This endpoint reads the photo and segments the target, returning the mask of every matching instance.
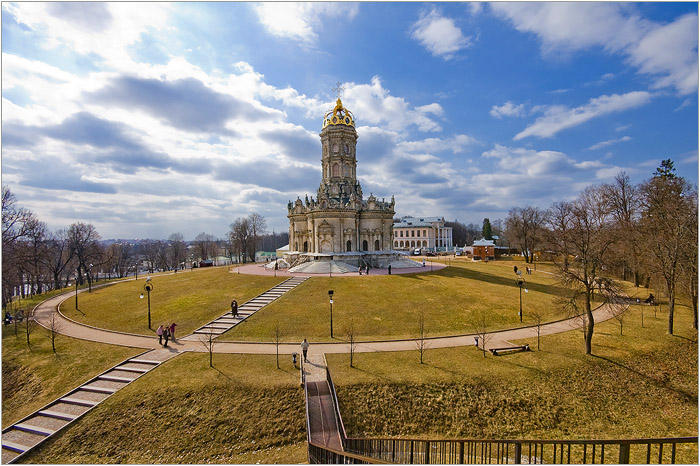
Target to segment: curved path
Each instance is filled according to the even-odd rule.
[[[48,328],[51,316],[55,312],[60,334],[70,337],[116,345],[148,349],[161,349],[157,337],[125,333],[88,326],[68,319],[57,312],[59,304],[73,296],[72,291],[49,299],[35,307],[34,318],[40,325]],[[216,340],[213,351],[217,353],[261,354],[276,354],[277,348],[273,343],[253,342],[230,342]],[[367,341],[357,343],[355,352],[379,352],[416,350],[417,339],[405,340]],[[507,345],[512,340],[536,337],[538,332],[534,326],[492,332],[486,349]],[[431,349],[474,345],[474,334],[456,336],[436,337],[428,338]],[[572,318],[545,324],[540,327],[540,336],[548,335],[573,330],[581,327],[581,318]],[[317,343],[311,342],[310,354],[337,353],[350,353],[349,345],[345,342],[331,342]],[[197,340],[186,340],[182,337],[171,343],[168,349],[172,352],[207,352],[205,346]],[[612,306],[606,305],[595,310],[593,314],[596,322],[602,322],[613,317]],[[298,343],[280,343],[279,354],[289,354],[300,351]]]

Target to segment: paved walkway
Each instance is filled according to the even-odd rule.
[[[157,337],[124,333],[87,326],[68,319],[58,313],[61,334],[75,338],[117,345],[148,349],[161,349]],[[217,341],[214,346],[215,353],[262,354],[276,354],[276,348],[273,343],[251,342],[231,342]],[[360,342],[354,350],[358,352],[378,352],[416,350],[416,339]],[[536,337],[537,333],[535,327],[527,327],[493,332],[486,348],[501,347],[514,340]],[[72,297],[72,293],[67,293],[50,299],[39,305],[35,311],[35,321],[47,328],[51,314],[55,312],[59,303]],[[429,344],[431,349],[474,345],[474,334],[429,338]],[[573,318],[542,325],[540,332],[542,336],[580,328],[580,319]],[[349,344],[341,342],[315,343],[311,341],[311,354],[335,353],[349,353]],[[189,351],[206,352],[207,350],[201,342],[182,338],[170,343],[168,351],[180,353]],[[595,322],[601,322],[612,318],[611,306],[603,306],[594,312]],[[300,351],[298,343],[281,343],[279,347],[280,354],[289,354]]]
[[[275,276],[300,277],[328,277],[328,274],[314,274],[290,272],[286,270],[281,270],[267,269],[261,264],[249,264],[232,268],[232,273],[239,273],[256,275]],[[414,273],[422,273],[436,271],[446,267],[445,261],[439,263],[436,257],[431,261],[426,261],[425,267],[421,267],[401,269],[392,268],[392,275],[396,275]],[[388,275],[387,269],[371,268],[369,275],[355,273],[331,274],[332,278],[356,277],[360,276],[364,277],[382,275]]]

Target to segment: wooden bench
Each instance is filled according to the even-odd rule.
[[[525,345],[521,346],[517,346],[498,348],[492,348],[491,347],[490,352],[495,356],[499,355],[499,353],[504,352],[513,352],[526,351],[530,351],[529,343]]]

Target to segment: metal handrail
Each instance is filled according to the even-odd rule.
[[[341,435],[341,443],[345,449],[345,442],[347,435],[342,418],[336,391],[328,366],[326,364],[326,370],[327,382],[329,386],[333,399],[334,405],[334,412],[336,419],[336,421],[340,428],[339,430]]]
[[[608,463],[611,459],[609,453],[617,453],[616,462],[622,464],[630,463],[631,445],[646,445],[646,464],[650,463],[652,458],[659,463],[664,463],[664,445],[671,445],[670,464],[676,464],[676,445],[681,444],[697,444],[699,437],[680,437],[676,438],[585,440],[507,440],[469,439],[447,440],[405,439],[383,438],[379,439],[359,438],[349,438],[346,442],[346,451],[389,461],[410,464],[426,464],[507,463],[520,464],[525,459],[527,463],[537,462],[542,463],[605,463],[606,446],[617,445],[618,451],[608,449]],[[652,445],[658,445],[658,449],[652,457]],[[637,450],[637,463],[644,453]],[[669,457],[668,450],[665,456]]]

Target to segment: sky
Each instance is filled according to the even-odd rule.
[[[53,231],[79,221],[93,224],[104,239],[166,238],[177,231],[189,240],[202,232],[225,238],[232,222],[255,211],[266,218],[269,231],[288,231],[287,202],[316,192],[321,179],[321,132],[323,115],[334,106],[338,82],[343,103],[356,116],[358,177],[365,197],[396,198],[396,216],[439,216],[469,224],[506,217],[510,207],[532,205],[547,209],[555,201],[574,199],[588,185],[610,182],[623,170],[635,184],[649,178],[662,159],[673,159],[678,174],[698,184],[698,3],[174,3],[68,3],[2,2],[2,182]]]

